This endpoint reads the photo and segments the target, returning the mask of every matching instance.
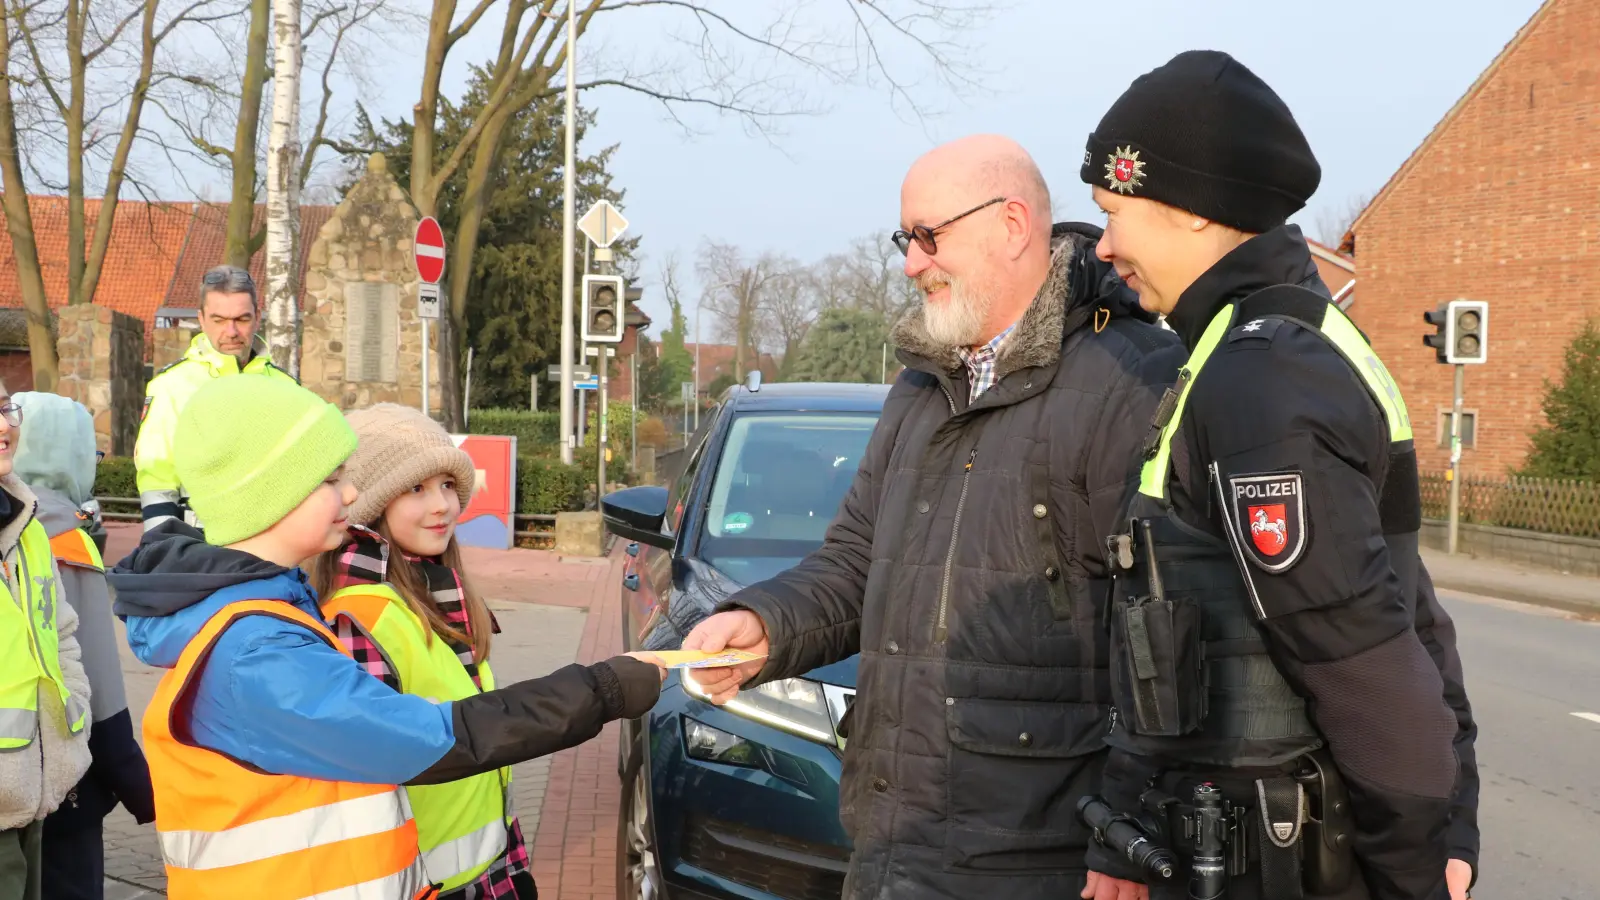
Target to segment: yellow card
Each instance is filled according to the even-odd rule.
[[[688,650],[670,651],[647,651],[660,659],[669,668],[679,668],[694,669],[728,667],[765,658],[764,656],[737,649],[728,649],[714,653],[703,651]]]

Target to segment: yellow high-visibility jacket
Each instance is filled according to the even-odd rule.
[[[255,374],[292,380],[292,376],[272,364],[268,356],[256,355],[241,370],[234,356],[216,350],[205,335],[196,336],[181,359],[158,372],[148,383],[139,433],[134,454],[144,529],[149,530],[167,519],[184,516],[183,495],[173,462],[173,439],[179,414],[192,395],[212,379],[236,374]]]

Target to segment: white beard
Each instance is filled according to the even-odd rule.
[[[994,300],[993,294],[974,285],[970,280],[939,275],[920,279],[918,285],[924,289],[925,326],[929,337],[934,343],[954,347],[969,347],[982,342],[984,329]],[[927,301],[928,288],[935,290],[945,285],[949,286],[949,296],[942,304]]]

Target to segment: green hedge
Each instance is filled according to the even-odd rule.
[[[513,436],[517,438],[518,452],[539,454],[546,450],[558,450],[559,412],[532,412],[525,409],[472,409],[468,421],[468,431],[473,434]]]
[[[559,461],[529,454],[519,454],[517,465],[518,487],[517,504],[519,514],[551,514],[582,509],[585,489],[591,479],[582,468],[563,464]]]
[[[98,463],[93,490],[94,496],[103,497],[138,498],[138,494],[134,461],[130,458],[108,456]]]

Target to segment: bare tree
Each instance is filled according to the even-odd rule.
[[[918,299],[914,284],[903,272],[903,258],[886,236],[869,235],[854,239],[846,252],[828,256],[812,267],[811,277],[820,309],[844,307],[873,311],[891,325]]]
[[[18,279],[24,305],[35,391],[53,391],[59,378],[56,349],[50,333],[50,314],[37,251],[18,143],[16,112],[12,88],[12,41],[10,24],[16,9],[10,0],[4,0],[5,21],[0,23],[0,75],[5,83],[0,92],[0,180],[3,193],[0,197],[15,255]]]
[[[165,88],[154,101],[177,140],[169,140],[168,131],[154,131],[149,135],[180,171],[186,160],[207,162],[230,181],[224,262],[245,267],[267,239],[265,223],[255,225],[255,205],[265,186],[263,148],[267,142],[261,112],[276,65],[268,63],[268,51],[275,49],[272,0],[246,0],[246,5],[208,23],[216,46],[244,46],[243,61],[236,54],[198,63],[194,71],[159,79]],[[350,50],[358,33],[371,29],[378,18],[405,21],[404,13],[390,10],[388,0],[304,0],[300,18],[301,60],[322,60],[319,85],[321,93],[316,120],[308,136],[296,132],[302,148],[294,163],[299,183],[304,184],[310,176],[319,147],[338,146],[328,135],[334,70]]]
[[[820,311],[819,296],[814,289],[810,273],[794,260],[784,257],[770,259],[774,274],[765,287],[758,319],[759,334],[770,336],[781,350],[785,364],[792,360]]]
[[[267,163],[266,253],[267,345],[274,362],[299,379],[300,315],[298,296],[299,195],[301,159],[299,125],[301,58],[301,0],[273,0],[274,64],[273,105]]]
[[[833,21],[820,21],[813,2],[786,2],[766,10],[735,0],[570,0],[580,41],[599,13],[654,17],[650,33],[667,37],[657,54],[605,52],[579,55],[586,73],[577,89],[620,88],[649,96],[686,129],[685,110],[698,109],[736,116],[753,129],[770,135],[784,118],[819,111],[805,89],[805,80],[886,86],[894,103],[922,116],[922,97],[949,93],[971,84],[958,40],[990,10],[981,0],[835,0]],[[461,420],[458,353],[478,232],[492,186],[486,182],[513,111],[565,90],[565,5],[558,14],[556,0],[507,0],[498,53],[485,72],[487,98],[457,143],[448,149],[438,147],[441,76],[451,51],[499,0],[479,0],[457,21],[457,0],[433,0],[419,101],[414,108],[411,175],[411,198],[423,215],[436,215],[442,187],[466,166],[460,221],[452,245],[451,303],[440,347],[446,422],[457,427]],[[889,63],[890,47],[911,46],[945,85],[940,92],[915,92],[915,73]]]
[[[776,322],[769,312],[778,284],[795,278],[795,267],[793,261],[770,254],[751,259],[738,247],[726,243],[708,242],[700,247],[695,269],[702,288],[701,308],[712,313],[717,338],[730,341],[735,345],[735,378],[742,379],[746,370],[746,359],[753,359],[758,368],[760,349],[773,349],[779,335],[763,331],[762,325]]]
[[[1325,208],[1316,215],[1316,230],[1319,241],[1330,248],[1338,248],[1355,220],[1370,203],[1373,193],[1351,195],[1340,205]]]
[[[182,0],[164,11],[159,0],[91,4],[88,0],[46,0],[29,4],[5,0],[6,78],[0,88],[8,113],[6,153],[18,155],[16,169],[5,172],[7,217],[25,300],[37,289],[39,303],[44,304],[42,280],[36,287],[27,273],[40,270],[22,163],[23,140],[31,138],[26,162],[38,183],[67,194],[67,302],[90,303],[97,291],[123,185],[130,180],[129,164],[163,43],[184,24],[205,22],[215,0]],[[38,332],[30,331],[30,349],[38,385],[53,385],[57,379],[55,351],[48,343],[47,312]],[[94,223],[87,222],[86,195],[103,166],[102,200]],[[18,95],[31,91],[33,120],[23,136],[18,129]],[[26,55],[11,52],[20,45]],[[55,173],[65,169],[64,182]]]

